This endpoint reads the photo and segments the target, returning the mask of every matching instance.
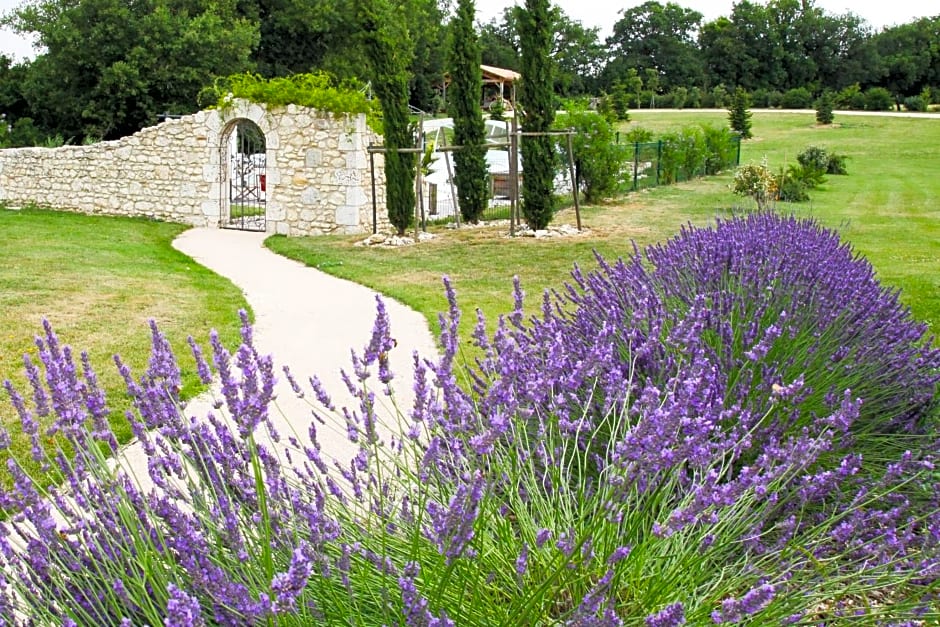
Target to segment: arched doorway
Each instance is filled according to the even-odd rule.
[[[220,163],[222,167],[221,186],[220,227],[253,231],[266,231],[267,184],[266,167],[266,140],[263,132],[257,124],[247,119],[238,119],[233,121],[222,135]]]

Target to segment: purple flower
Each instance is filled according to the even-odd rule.
[[[528,557],[529,553],[527,544],[523,542],[522,548],[515,562],[516,572],[519,576],[523,576],[526,572],[528,567]]]
[[[645,622],[647,627],[675,627],[686,624],[685,618],[684,605],[678,602],[667,606],[662,610],[646,617]]]
[[[475,525],[481,501],[485,492],[486,482],[482,474],[478,473],[471,483],[461,483],[446,508],[433,501],[428,502],[427,509],[431,522],[428,534],[442,555],[446,556],[448,563],[461,556],[473,557],[474,552],[469,546],[475,535]]]
[[[199,601],[171,583],[167,587],[169,598],[164,623],[165,627],[198,627],[205,624],[201,614],[201,609]]]
[[[454,624],[443,610],[437,618],[429,611],[427,599],[422,596],[417,589],[416,582],[417,578],[420,573],[420,566],[414,562],[408,562],[398,580],[402,598],[405,623],[406,627],[453,627]]]
[[[297,597],[302,593],[312,572],[312,559],[308,556],[309,548],[303,541],[298,547],[294,549],[289,567],[286,572],[275,575],[271,584],[271,591],[274,596],[274,606],[275,612],[287,612],[295,609]]]

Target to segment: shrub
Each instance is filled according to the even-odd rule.
[[[802,202],[810,200],[808,192],[809,186],[805,180],[802,167],[791,164],[777,175],[775,179],[777,191],[776,199],[786,202]]]
[[[830,174],[843,175],[847,174],[845,162],[847,156],[828,152],[825,148],[814,146],[810,146],[797,155],[797,160],[800,165],[809,170],[815,171],[821,174]],[[824,181],[819,180],[817,184]]]
[[[928,105],[935,104],[940,104],[940,89],[933,87],[929,86],[925,86],[922,90],[920,96]]]
[[[826,173],[836,175],[847,175],[846,159],[847,159],[846,155],[833,153],[830,153]]]
[[[700,108],[702,105],[702,96],[700,88],[696,86],[689,89],[688,96],[686,103],[687,107],[692,108]]]
[[[826,149],[815,146],[809,146],[797,155],[797,160],[800,165],[806,168],[823,173],[827,172],[829,161],[829,155]]]
[[[661,135],[662,148],[659,163],[660,179],[661,184],[670,184],[691,179],[704,173],[706,151],[703,133],[699,127],[686,127],[680,130]]]
[[[770,108],[770,91],[764,88],[759,88],[750,93],[753,106],[757,108]]]
[[[864,95],[865,101],[865,110],[872,111],[886,111],[891,110],[894,104],[894,100],[892,95],[887,89],[880,87],[873,87],[866,91]]]
[[[573,128],[577,133],[572,139],[572,148],[578,189],[582,191],[586,202],[596,202],[609,196],[616,191],[619,183],[620,175],[627,162],[629,152],[627,147],[616,144],[613,128],[603,116],[587,109],[582,103],[568,102],[565,107],[566,113],[559,115],[555,122],[556,128],[562,129]],[[558,149],[563,156],[557,163],[567,164],[567,140],[563,137]]]
[[[541,317],[526,318],[518,284],[514,310],[489,337],[481,319],[473,336],[483,356],[469,373],[457,368],[459,309],[448,284],[449,314],[441,317],[441,356],[415,360],[414,398],[410,413],[385,426],[370,382],[389,383],[388,353],[394,346],[381,300],[372,339],[355,360],[347,384],[361,406],[338,413],[314,378],[314,421],[308,436],[269,437],[274,361],[258,353],[246,323],[241,346],[233,356],[212,339],[225,418],[185,418],[177,405],[178,367],[156,327],[149,369],[138,380],[122,365],[135,410],[128,415],[147,457],[152,489],[141,489],[123,467],[112,467],[102,453],[116,451],[103,400],[87,362],[77,369],[48,326],[38,345],[44,371],[31,367],[32,403],[8,386],[38,459],[62,471],[64,489],[39,487],[11,461],[12,482],[3,490],[1,617],[13,623],[15,607],[36,624],[405,624],[621,624],[624,618],[652,625],[815,622],[833,607],[865,625],[919,618],[929,625],[940,616],[932,597],[937,581],[936,393],[940,356],[893,291],[880,287],[869,264],[816,223],[760,213],[703,228],[687,227],[674,239],[588,273],[575,269],[571,285],[545,297]],[[332,462],[316,434],[336,430],[351,439],[354,459]],[[50,414],[58,437],[73,444],[74,458],[46,449],[49,439],[36,429],[35,412]],[[210,369],[197,351],[200,374],[208,381]],[[469,374],[468,390],[456,385]]]
[[[672,97],[672,106],[678,109],[684,109],[689,99],[689,90],[685,87],[681,86],[675,88],[670,92]]]
[[[734,174],[733,180],[730,186],[731,190],[736,194],[749,197],[755,200],[758,210],[764,209],[776,198],[777,190],[777,181],[769,168],[765,159],[759,164],[748,164],[738,167]]]
[[[781,92],[775,90],[768,93],[768,106],[772,108],[778,108],[782,107],[783,95]]]
[[[914,112],[926,112],[928,109],[929,102],[919,95],[905,98],[904,103],[906,110]]]
[[[866,108],[865,97],[858,83],[846,87],[841,90],[836,97],[835,102],[836,106],[841,109],[858,110],[863,110]]]
[[[648,143],[653,141],[654,137],[653,132],[647,129],[637,126],[627,131],[624,135],[625,140],[630,143]]]
[[[710,94],[712,102],[712,106],[716,108],[725,108],[728,103],[730,95],[731,95],[723,84],[718,84],[711,90]]]
[[[786,109],[808,109],[813,107],[813,98],[811,93],[804,87],[790,89],[784,93],[781,102],[781,106]]]
[[[703,124],[702,128],[705,144],[705,156],[704,175],[714,175],[729,167],[737,164],[740,138],[726,128],[721,128]]]
[[[611,110],[613,110],[618,121],[629,121],[629,107],[630,97],[626,85],[622,82],[617,82],[613,87],[612,93],[609,97]]]

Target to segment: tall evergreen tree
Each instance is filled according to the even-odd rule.
[[[731,105],[729,109],[729,121],[731,129],[739,133],[742,139],[748,139],[752,137],[751,126],[751,120],[752,114],[749,109],[750,105],[750,98],[748,93],[743,87],[737,87],[734,93]]]
[[[381,104],[383,115],[385,156],[386,201],[389,220],[401,236],[412,223],[415,201],[415,153],[397,152],[403,148],[414,148],[414,140],[409,120],[408,68],[413,57],[413,45],[406,26],[407,20],[401,7],[392,0],[363,0],[356,3],[356,19],[362,35],[365,52],[370,64],[373,89]]]
[[[831,91],[825,90],[815,102],[816,110],[816,119],[818,124],[825,125],[833,124],[834,118],[834,96]]]
[[[464,221],[477,223],[486,207],[487,195],[487,175],[485,139],[485,127],[480,106],[482,92],[481,49],[474,25],[475,7],[474,0],[458,0],[457,11],[451,23],[452,39],[450,66],[452,82],[448,92],[450,100],[448,107],[454,122],[454,132],[456,144],[464,147],[455,153],[455,180],[460,211]]]
[[[520,98],[524,113],[522,130],[528,133],[549,132],[554,120],[554,101],[551,52],[553,35],[549,0],[526,0],[525,9],[519,11],[519,30],[521,54],[522,94]],[[553,141],[550,136],[530,136],[522,138],[521,147],[523,170],[523,193],[522,212],[528,226],[533,229],[544,229],[551,221],[554,209],[553,184],[555,171]]]

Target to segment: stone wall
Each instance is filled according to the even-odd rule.
[[[200,226],[218,226],[222,216],[227,214],[226,170],[221,166],[228,163],[228,138],[238,120],[252,120],[264,133],[266,145],[266,231],[290,235],[372,232],[372,188],[367,146],[378,139],[367,127],[364,115],[338,117],[293,105],[277,108],[240,101],[224,111],[208,110],[146,128],[126,138],[89,145],[52,148],[23,148],[0,150],[0,201],[8,205],[33,204],[61,209],[100,214],[150,217]],[[384,197],[384,177],[381,156],[375,157],[379,230],[388,229]]]

